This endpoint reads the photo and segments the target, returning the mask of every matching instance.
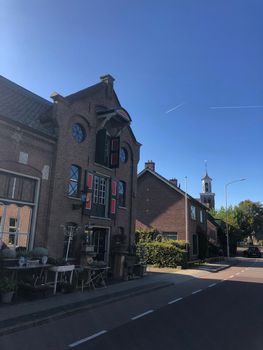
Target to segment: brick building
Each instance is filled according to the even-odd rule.
[[[115,243],[121,240],[123,251],[129,251],[134,239],[135,221],[135,201],[137,181],[137,168],[140,145],[136,140],[130,126],[131,119],[127,111],[122,108],[113,87],[114,80],[110,75],[102,76],[99,83],[71,95],[64,97],[57,93],[51,95],[52,103],[0,76],[0,239],[9,246],[25,246],[30,249],[34,246],[48,247],[50,256],[61,257],[66,254],[69,231],[74,233],[69,252],[70,256],[79,255],[81,243],[85,242],[89,235],[90,243],[94,248],[98,259],[118,265],[118,257],[113,255]]]
[[[207,207],[202,204],[188,194],[186,195],[184,191],[178,187],[176,179],[168,180],[163,177],[155,171],[155,165],[151,160],[145,164],[145,169],[138,175],[137,194],[137,228],[150,227],[156,229],[161,232],[163,236],[171,239],[186,240],[186,232],[188,232],[188,241],[190,244],[190,253],[193,257],[198,256],[199,252],[200,235],[206,236],[207,232]]]

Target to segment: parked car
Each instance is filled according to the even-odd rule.
[[[261,253],[258,247],[252,246],[251,245],[248,249],[243,252],[243,255],[246,257],[255,257],[259,258],[261,257]]]

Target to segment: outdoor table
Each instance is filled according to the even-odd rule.
[[[70,272],[70,284],[72,284],[73,273],[75,268],[75,265],[65,265],[63,266],[53,266],[48,270],[55,273],[54,283],[52,283],[54,287],[53,290],[53,294],[56,294],[57,285],[59,274],[61,279],[66,272]]]
[[[19,273],[22,272],[33,272],[33,277],[35,271],[35,276],[33,282],[33,286],[37,285],[38,280],[42,280],[43,276],[44,277],[44,281],[43,279],[44,284],[47,284],[47,275],[48,269],[53,265],[49,264],[34,264],[36,265],[22,266],[8,266],[4,267],[4,271],[5,270],[12,272],[12,280],[15,281],[16,285],[16,289],[17,291],[18,277]]]
[[[107,278],[107,273],[110,268],[111,267],[106,266],[102,267],[84,266],[82,268],[87,271],[88,271],[88,278],[86,281],[86,285],[93,287],[95,290],[96,288],[96,282],[101,284],[102,285],[106,288],[107,286],[106,282]],[[83,280],[82,282],[82,292],[83,290]]]

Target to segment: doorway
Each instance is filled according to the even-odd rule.
[[[107,262],[108,260],[109,231],[107,228],[93,227],[92,244],[93,246],[94,244],[94,252],[97,253],[96,258],[97,261],[102,261]]]

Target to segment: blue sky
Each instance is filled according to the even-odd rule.
[[[54,90],[66,95],[97,83],[101,74],[110,73],[116,78],[115,89],[124,108],[128,110],[133,120],[132,127],[137,138],[142,144],[139,170],[143,169],[145,160],[155,160],[157,172],[168,178],[177,177],[183,188],[183,178],[187,175],[189,193],[197,198],[201,189],[201,178],[204,174],[204,160],[208,160],[208,173],[213,179],[213,189],[216,194],[216,207],[224,205],[224,185],[230,181],[247,177],[245,182],[233,184],[229,188],[229,202],[234,205],[245,199],[263,202],[263,158],[262,153],[263,115],[263,20],[263,2],[259,0],[170,0],[157,1],[147,0],[96,0],[56,0],[0,0],[0,40],[1,44],[0,73],[6,77],[47,99]]]

